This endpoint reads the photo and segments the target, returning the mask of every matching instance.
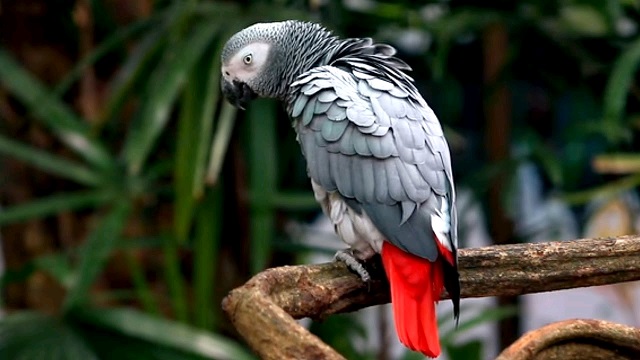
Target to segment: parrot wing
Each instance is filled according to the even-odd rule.
[[[455,197],[449,150],[440,125],[436,117],[405,74],[380,62],[375,66],[365,58],[342,59],[344,66],[336,64],[318,67],[303,74],[292,85],[288,110],[294,121],[303,153],[307,160],[309,176],[327,191],[337,191],[356,212],[364,211],[384,236],[394,245],[414,255],[433,261],[437,259],[439,246],[434,240],[435,228],[432,223],[432,213],[444,210],[448,224],[439,224],[449,244],[443,244],[455,257],[457,244],[456,228]],[[375,76],[382,71],[391,76]]]

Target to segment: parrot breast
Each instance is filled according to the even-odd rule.
[[[327,191],[314,181],[311,182],[315,197],[320,204],[324,213],[328,216],[340,238],[349,245],[355,256],[361,260],[365,260],[376,254],[381,252],[384,237],[377,229],[369,217],[363,212],[358,213],[348,205],[343,197],[337,192]]]

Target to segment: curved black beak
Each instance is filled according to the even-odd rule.
[[[228,81],[223,77],[221,81],[221,88],[224,95],[231,104],[243,110],[250,101],[257,97],[257,94],[246,84],[235,80],[231,82]]]

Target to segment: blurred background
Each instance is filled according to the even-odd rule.
[[[394,45],[412,68],[418,87],[441,120],[452,151],[459,203],[461,245],[465,247],[634,234],[640,228],[640,151],[638,145],[640,90],[638,85],[640,0],[417,1],[331,0],[231,1],[183,0],[0,0],[0,288],[1,292],[0,351],[5,359],[254,359],[220,310],[222,296],[264,268],[287,264],[329,261],[339,242],[313,199],[298,145],[282,107],[271,101],[257,100],[244,112],[237,112],[220,98],[219,50],[230,35],[254,22],[293,19],[319,21],[340,36],[369,37]],[[526,331],[556,320],[575,317],[600,318],[640,326],[639,289],[634,283],[511,298],[464,300],[460,327],[454,329],[448,301],[439,307],[444,359],[490,359]],[[387,306],[304,324],[349,359],[421,359],[397,344]]]

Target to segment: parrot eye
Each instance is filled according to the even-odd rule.
[[[244,55],[243,62],[247,65],[251,64],[252,60],[252,54],[249,54],[245,56]]]

